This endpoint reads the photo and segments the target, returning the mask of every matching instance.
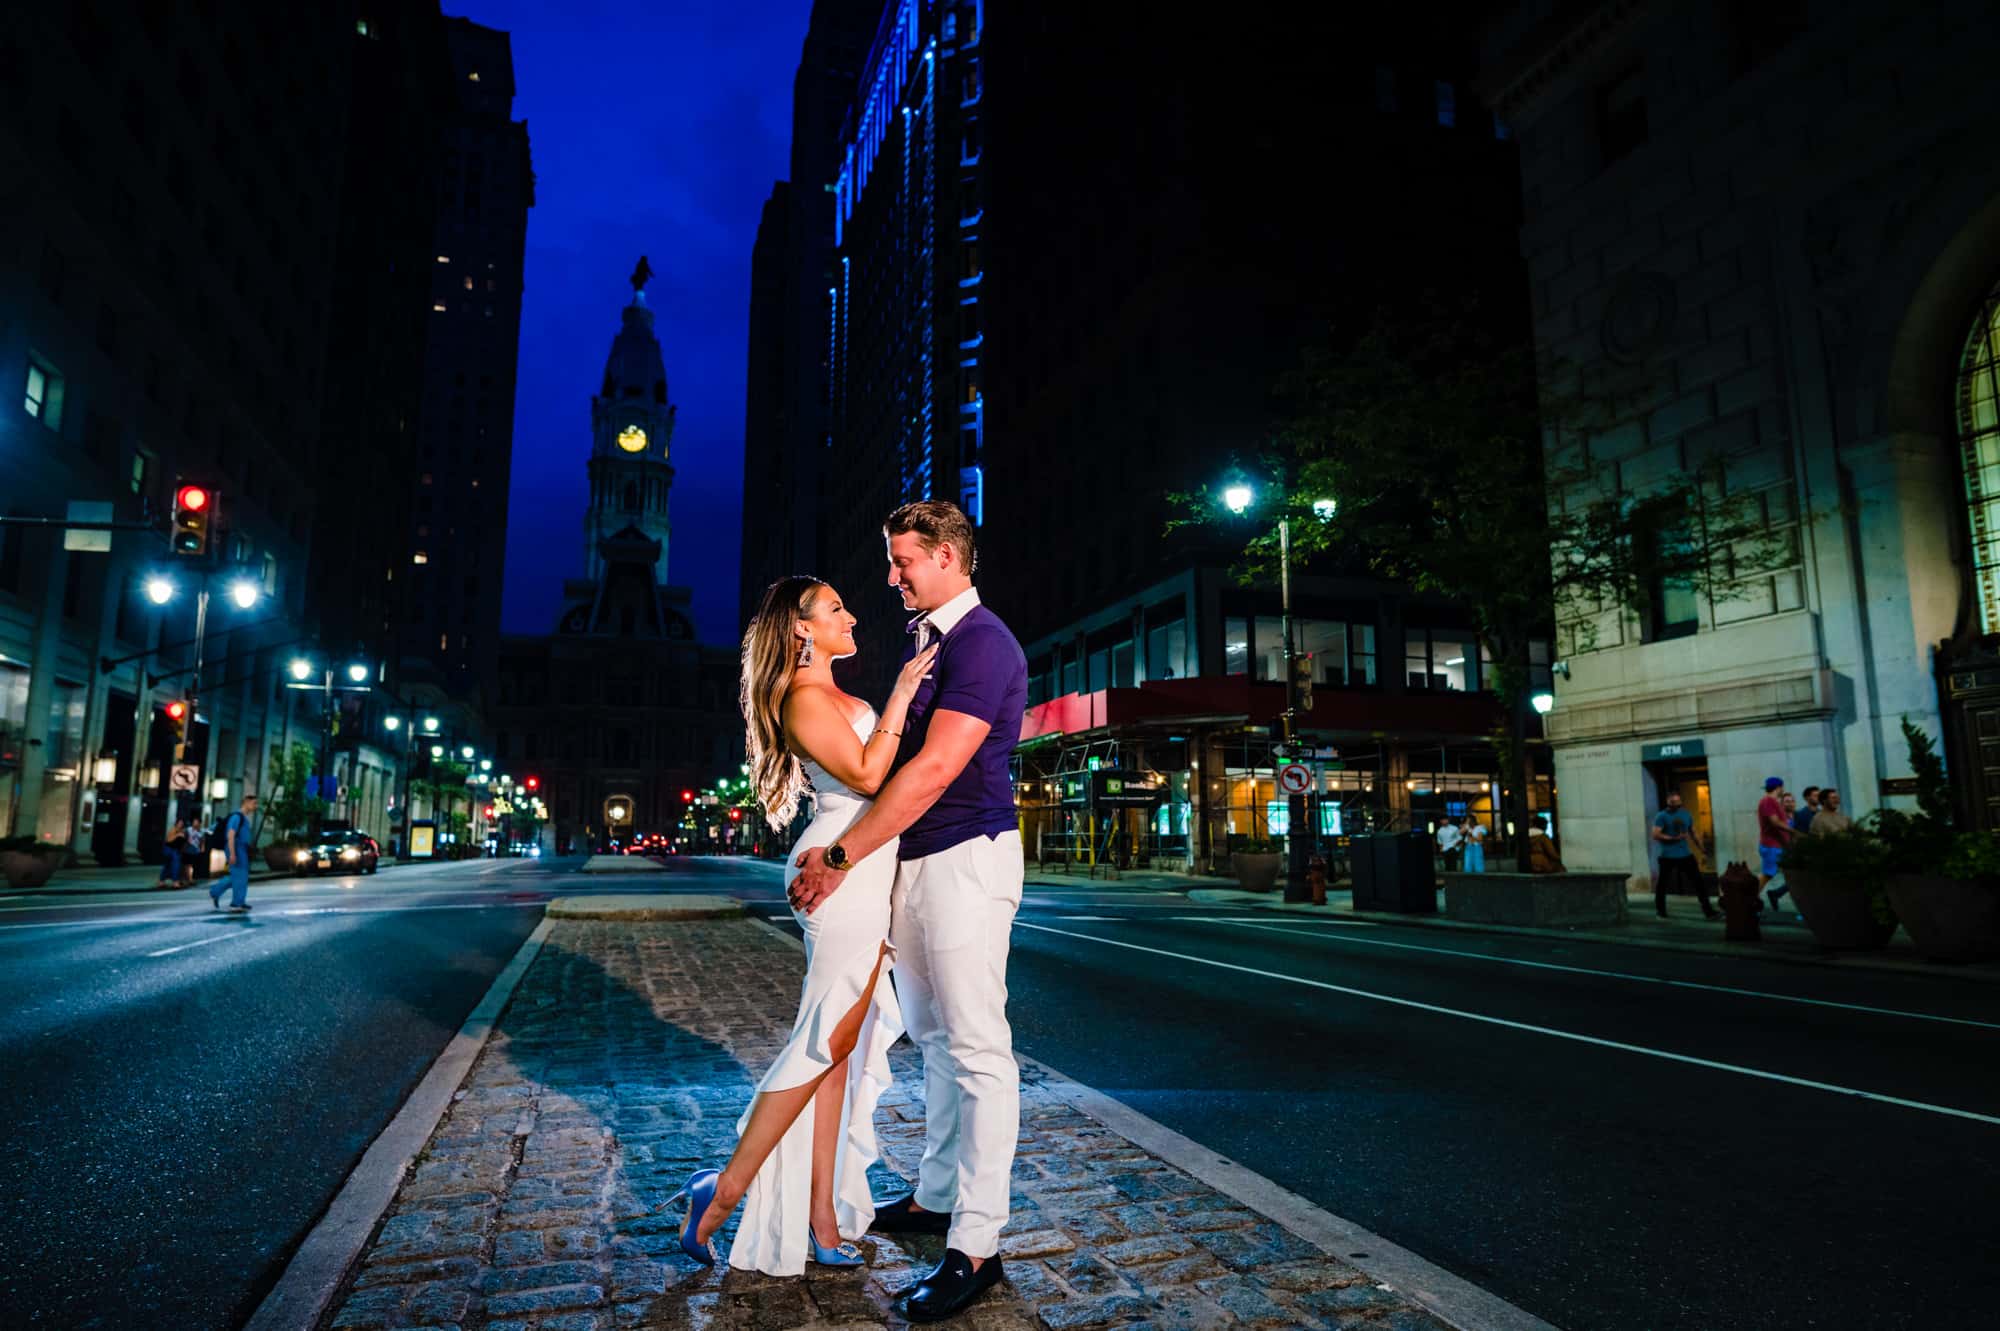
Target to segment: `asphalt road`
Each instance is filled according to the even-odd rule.
[[[1031,878],[1015,934],[1010,1010],[1020,1050],[1569,1331],[1773,1331],[1985,1325],[2000,1294],[2000,1251],[1989,1200],[2000,1193],[2000,988],[1939,976],[1903,976],[1201,907],[1178,893]],[[47,906],[0,901],[0,1054],[10,1146],[0,1176],[0,1326],[228,1327],[247,1317],[356,1160],[532,927],[545,898],[580,886],[561,864],[490,863],[397,870],[375,879],[252,888],[260,909],[248,922],[208,915],[205,897]],[[588,890],[730,892],[788,924],[775,865],[691,859],[652,875],[591,879]]]
[[[0,901],[0,1100],[8,1144],[0,1159],[0,1327],[225,1329],[247,1319],[352,1168],[541,917],[540,903],[562,882],[558,865],[505,861],[399,868],[372,877],[252,883],[250,916],[213,915],[202,891],[77,899],[23,897]]]
[[[2000,988],[1959,980],[1694,956],[1608,945],[1319,920],[1191,905],[1183,895],[1074,881],[1039,884],[1032,874],[1013,942],[1010,1011],[1018,1049],[1569,1331],[1775,1331],[1987,1325],[2000,1298],[2000,1238],[1991,1215],[2000,1180]],[[679,866],[711,892],[731,878],[782,922],[774,873],[714,860]]]

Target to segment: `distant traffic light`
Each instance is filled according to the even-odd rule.
[[[742,809],[732,807],[729,811],[729,817],[731,821],[740,821],[742,817]]]
[[[211,523],[214,511],[214,495],[204,487],[197,485],[182,485],[176,490],[170,535],[170,550],[173,555],[194,557],[206,554],[209,548]]]
[[[540,782],[538,776],[530,775],[526,777],[524,784],[526,789],[530,791],[537,791],[540,787]]]
[[[684,804],[692,804],[694,797],[694,791],[684,789],[681,793],[681,798]]]
[[[187,725],[190,710],[187,702],[183,700],[173,700],[165,704],[164,711],[172,730],[174,760],[178,761],[184,756]]]

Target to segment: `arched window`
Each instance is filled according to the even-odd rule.
[[[629,481],[624,487],[623,502],[624,511],[631,513],[638,513],[641,509],[638,485]]]
[[[1971,539],[1973,567],[1982,633],[2000,632],[2000,286],[1996,286],[1983,304],[1967,341],[1958,376],[1958,424]]]

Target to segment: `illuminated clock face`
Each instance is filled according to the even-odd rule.
[[[639,453],[645,450],[648,440],[646,433],[636,425],[629,425],[617,435],[617,442],[621,449],[629,453]]]

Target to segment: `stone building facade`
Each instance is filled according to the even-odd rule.
[[[674,417],[663,359],[642,287],[651,270],[642,262],[592,406],[591,501],[584,516],[586,576],[565,583],[565,607],[551,635],[506,635],[500,642],[497,701],[489,712],[496,767],[519,781],[537,777],[551,816],[553,848],[582,850],[614,837],[673,831],[683,811],[682,795],[738,773],[744,728],[736,708],[737,654],[733,648],[702,646],[695,637],[688,588],[665,585],[671,466],[667,460]],[[630,822],[616,827],[606,816],[613,806],[631,810]]]
[[[1649,874],[1647,821],[1668,789],[1680,789],[1696,812],[1714,866],[1756,857],[1755,805],[1766,777],[1843,789],[1853,813],[1907,800],[1903,719],[1949,738],[1962,788],[1977,785],[1976,708],[1940,700],[1940,666],[1974,653],[1996,624],[1976,593],[1991,556],[1981,496],[1991,439],[1992,317],[2000,264],[2000,163],[1989,150],[2000,112],[1981,92],[2000,45],[1989,7],[1967,1],[1919,6],[1834,0],[1748,6],[1619,3],[1521,5],[1489,32],[1483,90],[1520,139],[1526,255],[1538,338],[1597,388],[1619,383],[1638,395],[1638,410],[1614,429],[1552,449],[1551,463],[1586,467],[1596,493],[1641,493],[1664,477],[1714,467],[1714,488],[1759,503],[1783,553],[1742,568],[1732,594],[1711,600],[1662,586],[1644,617],[1618,606],[1563,609],[1552,738],[1569,866]]]

